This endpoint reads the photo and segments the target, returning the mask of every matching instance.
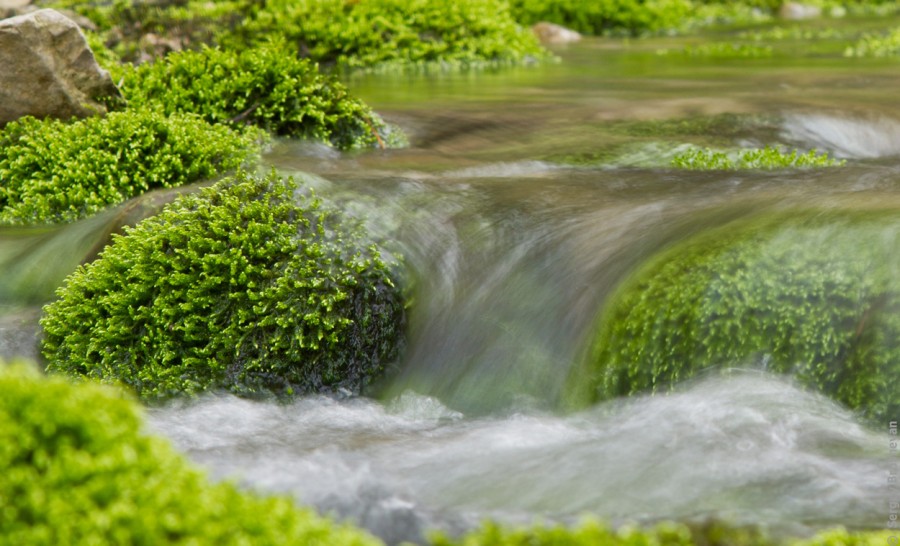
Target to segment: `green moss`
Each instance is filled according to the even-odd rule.
[[[771,46],[763,46],[752,44],[746,44],[727,42],[715,42],[691,46],[686,46],[683,51],[684,54],[693,57],[702,57],[720,59],[734,59],[765,58],[773,56],[773,51]]]
[[[315,64],[297,58],[279,46],[268,46],[236,52],[205,48],[198,52],[184,52],[172,54],[155,63],[123,68],[121,90],[131,107],[154,106],[169,114],[187,112],[198,114],[211,123],[254,124],[278,135],[320,140],[342,149],[397,145],[402,144],[403,136],[398,131],[387,126],[368,106],[349,94],[345,86],[331,76],[320,74]]]
[[[213,177],[234,169],[257,156],[260,148],[254,140],[261,135],[252,132],[238,133],[224,126],[214,126],[193,115],[182,114],[169,117],[148,110],[131,110],[78,121],[40,120],[27,117],[8,124],[0,132],[0,224],[24,224],[68,222],[85,217],[154,188],[169,188]]]
[[[900,411],[894,378],[900,370],[900,296],[895,281],[900,265],[895,249],[896,212],[833,213],[815,211],[766,216],[730,224],[684,242],[648,261],[613,293],[601,319],[596,344],[586,372],[573,375],[574,391],[586,386],[585,398],[598,400],[644,392],[664,391],[704,370],[721,366],[759,365],[768,371],[792,375],[799,383],[826,394],[869,417],[886,418]]]
[[[0,364],[0,545],[61,546],[90,544],[173,545],[259,544],[264,545],[309,544],[376,545],[380,542],[357,530],[339,526],[308,511],[299,509],[287,498],[262,498],[243,493],[230,484],[212,485],[177,454],[165,441],[143,435],[142,417],[136,404],[114,389],[87,384],[72,385],[62,379],[43,377],[25,364],[10,366]]]
[[[733,527],[717,524],[695,525],[691,526],[675,523],[663,523],[651,528],[643,529],[627,526],[616,531],[589,519],[574,528],[537,526],[530,528],[505,528],[493,523],[487,523],[477,530],[455,540],[439,535],[432,539],[432,546],[777,546],[881,546],[888,543],[889,531],[852,533],[842,528],[825,531],[809,539],[770,539],[756,529]]]
[[[848,47],[845,52],[845,56],[850,57],[890,57],[900,55],[900,28],[896,28],[884,35],[869,34],[864,36],[852,46]]]
[[[408,67],[446,66],[467,67],[489,64],[523,63],[546,55],[531,31],[518,25],[513,19],[506,2],[499,0],[372,0],[339,1],[331,0],[270,0],[250,13],[244,23],[233,32],[220,37],[223,46],[242,47],[278,36],[298,46],[300,55],[326,65],[335,65],[340,68],[365,68],[388,65]]]
[[[359,233],[316,199],[298,197],[294,182],[274,176],[260,177],[240,173],[196,194],[182,196],[159,214],[129,229],[102,252],[99,259],[78,269],[58,291],[59,299],[44,308],[42,349],[50,371],[128,384],[144,399],[157,399],[224,388],[242,395],[288,394],[346,389],[357,393],[398,356],[403,337],[404,309],[399,292],[377,250],[364,243]]]
[[[843,166],[846,161],[833,159],[826,153],[819,154],[815,149],[805,153],[799,153],[795,150],[789,153],[783,152],[774,147],[767,146],[761,149],[744,150],[736,154],[715,151],[708,149],[694,148],[678,154],[672,160],[672,167],[695,170],[724,170],[796,168]]]
[[[690,0],[652,0],[640,1],[618,0],[511,0],[511,10],[517,20],[529,25],[542,21],[547,21],[559,24],[586,34],[600,35],[619,32],[637,34],[681,28],[694,7]]]

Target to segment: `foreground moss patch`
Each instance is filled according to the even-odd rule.
[[[261,545],[318,544],[374,545],[381,543],[358,530],[341,527],[293,504],[285,498],[257,498],[241,492],[229,484],[211,485],[163,440],[143,435],[142,419],[136,404],[114,389],[88,384],[73,385],[62,379],[42,377],[29,365],[0,366],[0,545],[56,546],[89,544],[182,545],[257,544]]]
[[[259,154],[258,133],[237,132],[226,127],[211,125],[194,115],[182,114],[169,117],[149,110],[130,110],[73,122],[24,118],[8,124],[0,132],[0,224],[32,224],[70,222],[90,215],[155,188],[171,188],[217,176],[255,159]]]
[[[238,52],[221,50],[205,47],[201,51],[174,53],[155,63],[123,68],[121,89],[131,107],[150,106],[169,114],[188,112],[199,115],[209,123],[253,124],[277,135],[323,141],[341,149],[398,146],[404,144],[406,138],[398,130],[390,127],[362,101],[350,95],[345,86],[333,77],[319,73],[317,66],[310,61],[298,59],[293,53],[275,45],[270,45]]]
[[[97,261],[77,269],[58,292],[59,299],[45,308],[42,351],[50,371],[128,384],[144,399],[156,399],[220,388],[244,395],[330,391],[344,388],[357,393],[397,357],[403,341],[404,305],[388,269],[376,249],[365,242],[363,236],[317,200],[296,195],[294,182],[271,175],[264,178],[241,173],[193,195],[186,195],[114,240]]]
[[[666,391],[678,383],[716,366],[761,366],[770,371],[792,375],[804,385],[824,393],[867,416],[884,419],[900,411],[896,379],[900,366],[900,290],[895,280],[900,264],[895,248],[900,229],[894,211],[843,212],[801,211],[789,214],[777,214],[728,225],[675,246],[647,262],[614,292],[601,320],[593,355],[589,360],[586,384],[583,374],[574,382],[588,385],[587,399],[597,400],[643,392]]]
[[[617,531],[593,521],[588,520],[573,528],[556,527],[508,528],[492,523],[487,523],[480,528],[458,539],[436,536],[431,543],[435,546],[661,546],[684,546],[717,545],[740,546],[881,546],[888,543],[891,531],[862,532],[849,532],[842,528],[824,531],[809,539],[770,539],[757,529],[731,527],[715,523],[689,526],[677,523],[662,523],[652,528],[642,529],[626,526]]]

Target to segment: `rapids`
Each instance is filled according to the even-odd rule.
[[[636,42],[590,39],[558,51],[561,63],[481,72],[355,75],[350,88],[410,134],[410,149],[342,155],[316,145],[278,141],[263,160],[283,172],[305,178],[319,196],[362,220],[387,252],[399,260],[412,297],[408,350],[391,375],[365,399],[304,398],[285,405],[214,395],[149,410],[151,427],[220,479],[232,479],[262,492],[286,492],[322,511],[353,520],[390,542],[422,541],[430,529],[460,532],[489,517],[507,522],[574,521],[586,515],[614,522],[715,518],[766,526],[775,532],[800,533],[837,524],[858,528],[883,528],[887,517],[888,423],[864,422],[851,412],[749,362],[725,363],[728,370],[686,383],[671,394],[610,401],[585,410],[566,412],[565,382],[586,353],[607,296],[639,264],[668,245],[747,213],[812,205],[828,208],[900,207],[900,74],[893,60],[849,60],[796,47],[767,59],[698,60],[676,54],[684,39],[664,38]],[[91,255],[135,204],[61,229],[9,230],[1,235],[0,354],[32,356],[37,315],[65,274]],[[690,144],[730,148],[776,144],[828,152],[849,162],[835,169],[719,172],[678,171],[667,167],[672,154]]]

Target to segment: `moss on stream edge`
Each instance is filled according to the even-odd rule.
[[[750,220],[740,220],[683,242],[650,259],[615,290],[600,320],[595,346],[585,368],[572,376],[576,400],[600,400],[643,392],[662,392],[708,369],[724,366],[758,366],[773,372],[789,374],[804,386],[820,391],[869,418],[884,420],[900,411],[894,379],[900,371],[900,289],[896,282],[900,261],[895,250],[900,231],[895,212],[811,210],[764,214]]]
[[[359,392],[397,358],[404,339],[405,310],[402,296],[379,252],[344,218],[315,199],[298,195],[295,183],[272,174],[266,177],[240,173],[196,194],[185,195],[114,240],[95,261],[77,269],[57,292],[58,300],[46,306],[41,323],[43,330],[42,350],[50,371],[127,384],[142,398],[152,400],[221,388],[247,396],[345,390]]]

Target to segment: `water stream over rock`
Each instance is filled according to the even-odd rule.
[[[751,213],[817,207],[826,210],[900,209],[900,104],[895,100],[900,78],[895,61],[853,61],[817,56],[701,61],[657,51],[682,45],[672,38],[629,43],[591,39],[560,51],[561,64],[474,73],[358,76],[350,82],[355,91],[411,134],[412,146],[407,150],[341,155],[314,145],[277,142],[264,160],[286,174],[314,173],[315,193],[363,220],[388,251],[402,258],[412,296],[408,351],[391,375],[365,399],[305,398],[285,406],[218,395],[150,410],[151,426],[218,478],[231,478],[257,490],[288,493],[324,511],[354,519],[389,542],[420,541],[431,528],[459,532],[491,516],[506,522],[573,521],[586,514],[614,522],[717,518],[794,533],[837,524],[862,528],[882,528],[887,514],[888,423],[872,423],[781,376],[768,375],[752,362],[723,362],[726,373],[711,373],[680,386],[671,394],[610,401],[575,412],[565,412],[567,384],[594,337],[599,315],[611,292],[641,263],[673,244]],[[39,267],[54,253],[61,271],[72,270],[121,219],[112,213],[50,233],[9,233],[0,238],[0,262],[7,264],[0,295],[10,310],[4,316],[0,346],[4,355],[26,352],[39,302],[51,296],[56,274]],[[769,144],[818,149],[849,160],[844,168],[806,170],[707,172],[680,171],[667,167],[672,151],[688,145],[743,147]]]

